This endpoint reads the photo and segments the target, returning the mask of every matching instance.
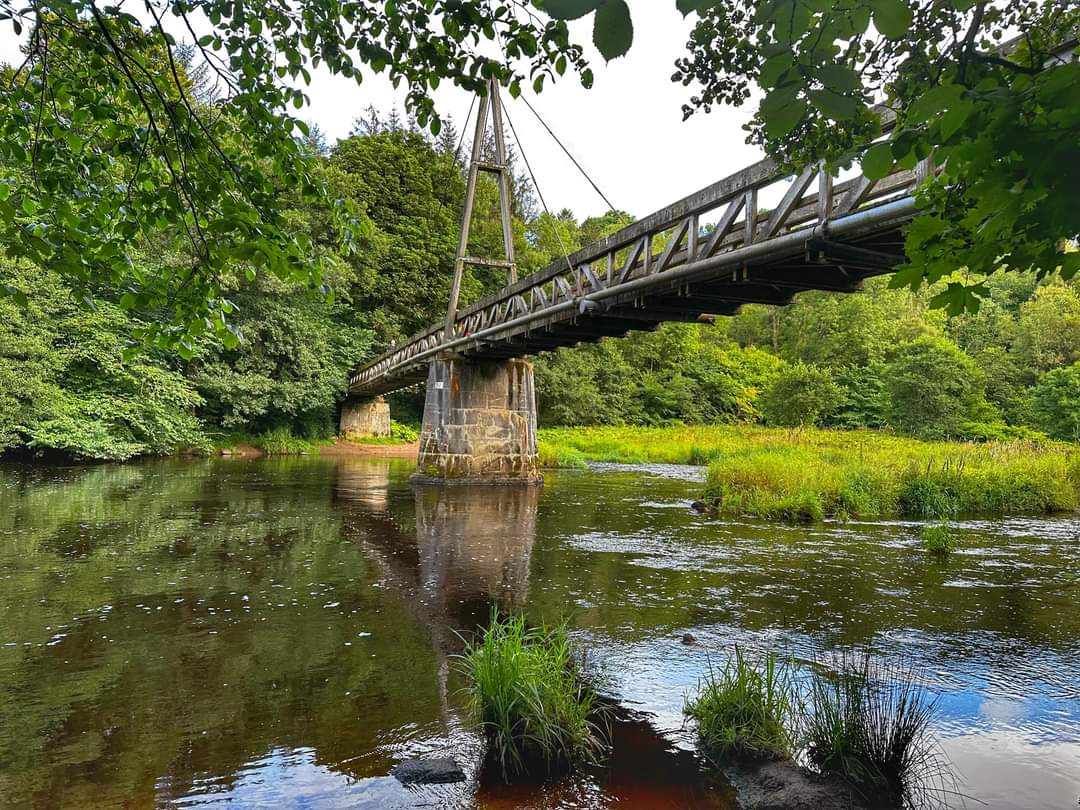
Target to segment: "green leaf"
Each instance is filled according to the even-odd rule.
[[[893,40],[898,40],[905,35],[912,23],[913,19],[912,11],[904,0],[872,0],[874,26],[887,38]]]
[[[700,13],[712,5],[712,0],[676,0],[676,7],[681,12],[684,17],[693,12]]]
[[[825,115],[835,121],[845,121],[854,118],[858,111],[860,105],[855,99],[839,94],[828,89],[810,91],[810,97],[816,107]]]
[[[633,27],[629,9],[625,0],[604,0],[597,9],[594,21],[593,42],[603,57],[608,61],[623,55],[629,50],[633,41]]]
[[[974,108],[974,104],[964,98],[945,112],[940,118],[939,125],[941,140],[947,141],[957,132],[967,119]]]
[[[814,74],[827,88],[841,92],[850,92],[862,88],[862,83],[856,71],[846,65],[840,64],[823,64],[813,69]]]
[[[886,141],[872,145],[865,153],[862,160],[862,172],[869,180],[877,180],[887,176],[892,167],[893,161],[890,142]]]
[[[541,7],[548,15],[556,19],[569,20],[577,19],[595,10],[602,0],[542,0]]]
[[[807,102],[803,99],[797,97],[800,87],[794,83],[770,90],[759,106],[759,114],[764,124],[767,136],[771,138],[777,138],[782,137],[792,131],[805,114],[807,107]]]

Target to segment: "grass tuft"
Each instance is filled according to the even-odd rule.
[[[486,733],[489,761],[499,767],[504,779],[527,774],[550,774],[574,765],[598,763],[607,748],[603,711],[593,682],[584,674],[581,658],[563,627],[528,627],[523,616],[501,618],[494,612],[490,623],[477,641],[467,644],[459,666],[467,678],[470,707]]]
[[[954,535],[951,526],[947,523],[923,526],[920,531],[921,540],[925,549],[929,552],[939,556],[945,556],[955,549],[956,544]]]
[[[806,757],[813,768],[823,775],[842,778],[860,792],[873,806],[910,807],[945,807],[955,790],[949,766],[929,729],[937,705],[918,684],[913,670],[893,671],[873,662],[869,653],[843,655],[830,663],[828,674],[816,676],[811,682],[805,735]]]
[[[795,705],[791,664],[779,661],[771,651],[759,662],[749,661],[738,646],[719,672],[710,665],[707,675],[699,684],[694,696],[686,700],[683,711],[685,716],[694,721],[702,747],[711,756],[789,757],[793,752],[792,725]]]

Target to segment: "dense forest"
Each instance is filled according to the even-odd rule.
[[[328,259],[333,272],[325,280],[330,292],[239,269],[224,280],[238,340],[223,344],[210,328],[187,352],[146,348],[132,337],[156,314],[125,306],[109,288],[80,300],[62,277],[25,260],[0,262],[0,283],[16,293],[0,299],[0,451],[112,460],[212,446],[228,434],[285,431],[307,439],[332,436],[349,367],[444,315],[464,188],[463,143],[451,124],[434,139],[395,114],[383,119],[373,109],[357,121],[354,134],[329,148],[315,130],[304,144],[332,192],[361,210],[362,244],[350,254],[339,253],[326,232],[327,212],[304,204],[284,187],[279,198],[290,222]],[[1072,440],[1080,439],[1080,286],[1054,279],[1037,285],[1033,277],[1005,272],[985,280],[991,294],[977,313],[950,318],[929,306],[934,288],[917,293],[889,289],[887,279],[874,280],[856,295],[803,294],[788,308],[745,307],[737,316],[706,324],[669,324],[656,331],[556,352],[536,359],[542,424],[656,424],[760,421],[769,424],[888,428],[917,436],[986,439],[1047,435]],[[621,211],[579,222],[570,211],[540,212],[530,184],[520,175],[513,188],[517,259],[525,274],[634,220]],[[481,186],[470,253],[497,256],[502,248],[494,183]],[[461,297],[466,304],[503,284],[497,270],[469,270]],[[164,241],[142,250],[140,272],[149,275],[178,260]],[[416,420],[421,393],[407,392],[393,398],[395,417]]]

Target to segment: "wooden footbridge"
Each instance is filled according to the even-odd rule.
[[[903,258],[903,227],[915,214],[914,190],[933,168],[925,161],[912,170],[898,170],[876,182],[860,175],[842,182],[815,166],[791,178],[768,158],[720,180],[527,277],[519,279],[459,312],[452,292],[448,319],[403,341],[351,374],[349,390],[352,397],[371,398],[428,379],[430,406],[433,386],[441,390],[452,380],[433,377],[432,361],[452,357],[457,363],[506,361],[635,330],[650,330],[667,321],[700,321],[735,314],[744,303],[786,305],[802,290],[855,292],[865,278],[890,272]],[[509,232],[506,260],[478,260],[464,256],[472,199],[467,198],[454,287],[456,291],[462,267],[470,263],[514,267]],[[502,161],[501,118],[496,88],[483,100],[477,130],[479,142],[486,108],[491,109],[496,131],[498,160]],[[477,171],[494,171],[503,181],[505,166],[481,162],[475,142],[468,195],[472,194]],[[759,196],[780,200],[769,210],[759,207]]]

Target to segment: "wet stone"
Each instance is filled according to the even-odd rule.
[[[466,776],[460,765],[452,758],[432,758],[430,759],[414,759],[404,760],[393,768],[391,772],[402,784],[409,785],[438,784],[455,783],[465,781]]]

